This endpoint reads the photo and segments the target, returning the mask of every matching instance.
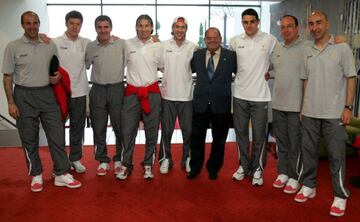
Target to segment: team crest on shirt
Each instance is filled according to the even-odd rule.
[[[130,51],[129,54],[133,54],[136,53],[136,50],[132,50],[134,51]]]
[[[241,49],[246,47],[242,45],[237,47]]]
[[[60,46],[60,49],[67,50],[69,48],[65,46]]]
[[[27,57],[29,55],[27,54],[21,54],[20,53],[19,58]]]
[[[167,53],[169,53],[173,52],[173,50],[166,50]]]

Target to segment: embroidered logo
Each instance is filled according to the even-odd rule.
[[[20,58],[27,57],[29,55],[27,54],[20,54],[19,56]]]

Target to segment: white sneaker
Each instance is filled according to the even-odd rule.
[[[154,175],[152,172],[152,167],[150,166],[144,166],[144,179],[151,179],[155,176]]]
[[[185,165],[185,171],[188,173],[190,173],[191,169],[190,166],[190,158],[189,156],[186,160]]]
[[[166,159],[162,160],[160,168],[160,173],[163,174],[167,174],[169,170],[169,159]]]
[[[256,185],[260,186],[264,184],[263,183],[262,171],[259,167],[255,172],[253,176],[252,183],[252,185],[256,186],[254,185]]]
[[[288,180],[288,176],[284,174],[279,174],[275,181],[274,180],[273,186],[276,188],[283,188],[287,182]]]
[[[123,180],[125,180],[130,173],[127,168],[128,167],[126,167],[122,165],[121,167],[120,165],[120,170],[118,174],[116,175],[116,179]]]
[[[240,165],[236,172],[234,173],[232,177],[234,180],[238,180],[239,181],[244,179],[245,175],[245,173],[243,167]]]
[[[100,176],[104,176],[108,173],[107,172],[110,168],[109,164],[104,162],[102,163],[100,163],[97,170],[97,175]]]
[[[40,175],[35,176],[32,178],[31,187],[31,191],[34,192],[39,192],[43,190],[43,185],[42,174],[38,174]]]
[[[295,193],[299,190],[300,186],[299,182],[297,180],[290,178],[286,184],[286,185],[283,191],[286,193],[291,194]]]
[[[303,185],[300,190],[295,197],[294,200],[298,202],[304,202],[308,200],[308,198],[314,198],[316,194],[316,188],[310,188],[306,186]]]
[[[335,196],[333,202],[331,206],[330,213],[330,215],[338,217],[343,216],[345,212],[347,199],[345,199],[338,197]]]
[[[81,187],[82,183],[74,179],[72,175],[68,173],[67,173],[59,176],[57,176],[55,177],[54,184],[56,186],[65,186],[69,188],[77,188]]]
[[[76,171],[74,172],[80,173],[84,173],[86,171],[86,167],[79,161],[81,160],[77,161],[71,162],[71,169],[73,169]]]
[[[120,171],[121,165],[121,161],[115,161],[114,164],[114,174],[117,175]]]

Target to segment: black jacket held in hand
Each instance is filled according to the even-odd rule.
[[[194,53],[191,63],[192,72],[196,73],[197,77],[194,92],[193,104],[193,108],[195,112],[202,113],[206,111],[208,104],[210,104],[211,109],[213,113],[225,113],[230,112],[231,106],[231,95],[232,73],[236,74],[237,66],[236,57],[236,53],[227,49],[221,48],[220,58],[213,77],[211,80],[209,79],[206,64],[206,54],[207,48],[201,49],[195,52]]]
[[[49,75],[51,76],[55,76],[55,72],[59,71],[58,70],[59,65],[59,61],[56,55],[53,55],[53,56],[50,62],[49,71]]]

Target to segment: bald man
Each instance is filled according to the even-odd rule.
[[[40,20],[37,14],[31,11],[27,11],[22,14],[21,19],[21,24],[25,34],[19,39],[9,43],[5,49],[3,64],[3,71],[4,75],[3,80],[8,103],[10,117],[11,116],[16,119],[16,123],[25,153],[26,161],[32,181],[30,187],[32,192],[39,192],[43,190],[42,166],[39,154],[39,126],[40,120],[45,132],[53,162],[55,178],[54,182],[55,186],[65,186],[69,188],[77,188],[81,186],[80,182],[74,179],[72,175],[67,172],[70,170],[70,164],[65,151],[65,134],[60,112],[52,89],[50,84],[55,84],[61,79],[59,74],[49,77],[49,67],[52,56],[57,53],[56,46],[51,40],[49,44],[45,44],[39,37]],[[15,84],[14,90],[13,83]]]
[[[333,189],[334,189],[334,199],[330,211],[330,215],[337,216],[342,216],[345,212],[347,199],[349,196],[349,191],[345,187],[345,153],[347,134],[345,130],[345,125],[349,123],[352,117],[353,104],[355,88],[355,78],[356,74],[353,55],[351,49],[346,43],[334,44],[334,38],[329,32],[329,28],[330,24],[325,13],[321,11],[316,11],[309,16],[308,24],[309,30],[314,40],[313,44],[305,49],[304,58],[304,70],[301,77],[304,81],[304,91],[303,104],[301,113],[303,117],[302,122],[303,131],[302,144],[302,150],[303,168],[300,177],[300,183],[304,185],[295,197],[295,201],[300,202],[304,202],[316,196],[316,175],[318,162],[320,134],[322,134],[326,141],[329,158]]]

